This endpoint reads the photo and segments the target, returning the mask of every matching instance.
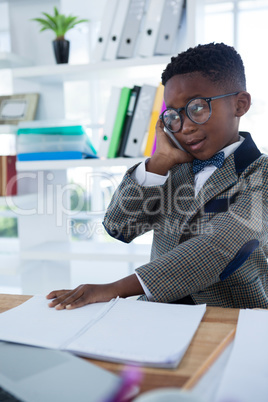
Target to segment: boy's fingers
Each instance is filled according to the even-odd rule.
[[[56,295],[55,294],[53,299],[49,304],[48,303],[49,307],[54,307],[63,302],[75,292],[73,291],[67,291],[63,292],[60,292],[60,295],[58,292]]]
[[[70,290],[66,291],[54,292],[54,300],[49,303],[49,307],[54,307],[58,310],[64,309],[68,305],[72,303],[83,296],[83,292],[84,293],[82,288],[78,288],[71,291]],[[85,304],[84,302],[82,305]]]
[[[70,290],[56,290],[51,292],[45,297],[48,299],[53,299],[67,293],[68,292],[70,292]]]
[[[82,300],[83,292],[82,290],[77,290],[77,291],[71,294],[65,295],[68,297],[65,297],[57,298],[57,302],[58,302],[55,308],[58,310],[60,310],[66,308],[67,305],[72,305],[72,307],[77,300]],[[81,306],[85,304],[86,303],[82,303]]]
[[[68,304],[67,304],[65,308],[69,310],[84,306],[84,305],[89,303],[85,303],[85,300],[83,296],[80,297],[80,298],[75,301]]]

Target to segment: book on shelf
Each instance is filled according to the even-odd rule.
[[[159,118],[163,104],[164,86],[160,83],[158,87],[157,88],[153,106],[149,123],[147,138],[145,138],[146,144],[145,143],[145,148],[143,151],[143,155],[149,157],[153,154],[152,153],[155,137],[155,130],[156,124]]]
[[[137,105],[135,111],[129,133],[125,150],[125,156],[132,157],[137,157],[142,156],[142,145],[144,141],[148,127],[148,123],[151,115],[152,110],[157,87],[152,85],[144,84],[141,89],[140,92]]]
[[[103,131],[99,146],[98,155],[100,157],[102,157],[107,158],[112,136],[113,128],[115,126],[115,122],[119,105],[120,98],[121,92],[121,88],[117,87],[112,87],[111,92],[106,111],[104,124]]]
[[[133,119],[133,118],[138,101],[139,96],[141,88],[140,86],[135,86],[131,89],[131,93],[128,107],[125,120],[124,126],[122,132],[120,144],[118,154],[117,156],[125,157],[125,148],[127,143],[128,137]]]
[[[16,163],[16,159],[17,159],[16,155],[0,155],[0,196],[12,196],[17,194],[17,180]]]
[[[120,141],[124,124],[129,103],[131,94],[131,88],[125,87],[124,86],[121,90],[120,98],[115,119],[115,123],[113,129],[110,143],[107,156],[109,158],[114,158],[117,156],[120,143]]]
[[[146,366],[169,368],[176,368],[186,351],[198,327],[206,309],[206,305],[196,305],[196,306],[139,301],[131,299],[113,299],[109,302],[89,304],[78,309],[58,311],[48,307],[48,300],[43,296],[35,296],[19,306],[0,314],[0,340],[5,341],[67,351],[78,355],[101,360]]]

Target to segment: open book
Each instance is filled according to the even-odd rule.
[[[48,348],[64,350],[81,356],[110,361],[168,368],[174,368],[178,365],[189,345],[194,334],[197,329],[206,309],[206,305],[193,306],[157,303],[138,301],[131,299],[114,299],[106,303],[96,303],[73,310],[57,310],[48,307],[48,300],[43,296],[35,296],[21,305],[1,314],[0,315],[0,340]]]

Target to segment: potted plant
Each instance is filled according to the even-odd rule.
[[[66,32],[73,28],[78,24],[90,21],[87,19],[78,19],[78,17],[70,15],[68,16],[59,13],[58,9],[54,6],[54,15],[50,15],[44,12],[42,14],[47,18],[37,18],[31,19],[40,23],[41,27],[40,32],[47,30],[51,30],[55,32],[56,37],[53,43],[54,52],[57,63],[68,63],[69,55],[70,42],[65,39]]]

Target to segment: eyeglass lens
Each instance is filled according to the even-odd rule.
[[[205,123],[209,119],[210,115],[210,108],[209,104],[205,99],[197,98],[192,100],[187,104],[186,109],[186,114],[194,123],[201,124]],[[166,109],[163,114],[163,119],[165,124],[168,129],[174,132],[179,131],[182,125],[181,116],[179,112],[173,109]]]

